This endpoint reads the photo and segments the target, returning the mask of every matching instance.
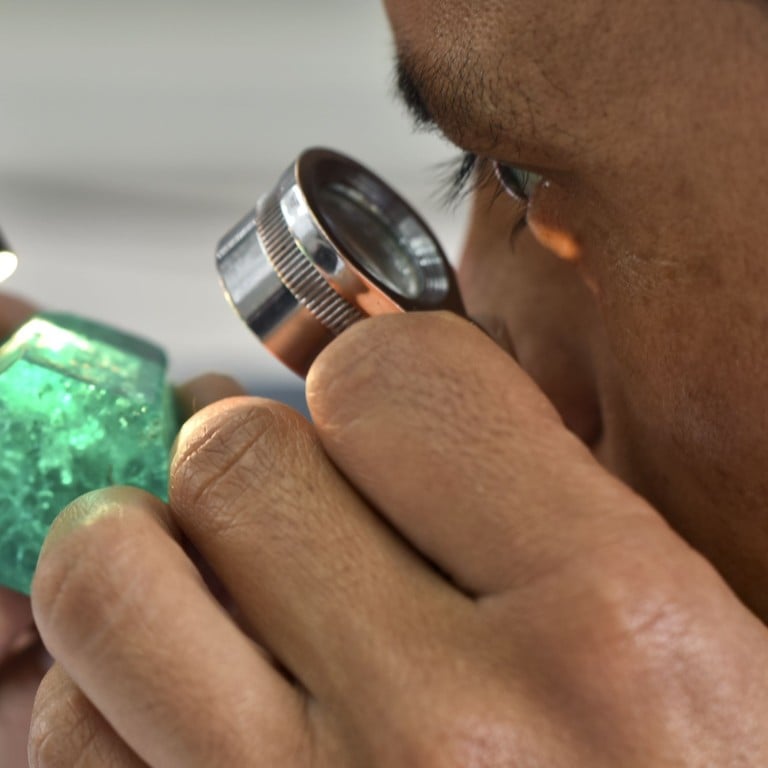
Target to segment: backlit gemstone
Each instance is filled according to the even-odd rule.
[[[87,491],[116,484],[139,486],[166,499],[169,449],[178,428],[172,393],[166,381],[166,357],[161,349],[143,340],[93,322],[65,314],[41,314],[28,321],[0,349],[0,584],[28,593],[40,550],[51,523],[64,506]]]

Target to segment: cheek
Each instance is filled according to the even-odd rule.
[[[768,308],[762,299],[768,292],[768,275],[759,269],[760,254],[736,258],[736,243],[679,223],[663,225],[661,211],[640,211],[640,221],[656,221],[656,227],[606,228],[604,222],[618,219],[606,205],[583,207],[554,206],[567,233],[571,219],[584,224],[585,253],[581,264],[556,259],[527,234],[509,241],[518,210],[488,190],[477,197],[460,276],[468,309],[478,315],[503,317],[522,362],[554,401],[558,387],[547,387],[538,375],[543,361],[564,360],[561,377],[573,391],[573,377],[596,388],[606,414],[607,464],[652,496],[663,476],[677,483],[731,475],[733,485],[753,485],[768,463],[768,366],[764,365],[764,341],[768,327]],[[728,241],[734,250],[712,247],[713,240],[719,245]]]
[[[595,320],[594,299],[584,287],[578,269],[541,246],[527,229],[513,229],[521,214],[519,205],[505,198],[497,198],[493,188],[481,192],[477,197],[468,240],[459,274],[467,309],[503,347],[513,352],[517,360],[557,409],[566,425],[590,446],[598,439],[601,428],[599,406],[589,351]]]
[[[700,476],[710,472],[755,474],[767,461],[764,436],[768,427],[768,374],[760,359],[761,331],[766,325],[765,312],[752,301],[752,290],[724,276],[684,280],[667,285],[654,280],[647,287],[637,274],[617,273],[601,294],[603,320],[613,362],[613,371],[637,450],[658,460],[684,465]]]

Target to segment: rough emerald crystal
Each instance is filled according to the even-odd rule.
[[[142,340],[101,325],[69,315],[45,314],[32,318],[0,348],[0,584],[28,593],[39,553],[51,523],[64,506],[87,491],[116,484],[137,485],[165,499],[167,492],[168,452],[178,426],[172,396],[165,377],[166,359],[162,350]]]

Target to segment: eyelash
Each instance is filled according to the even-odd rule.
[[[448,187],[444,195],[445,203],[450,206],[458,203],[470,194],[494,178],[498,188],[498,194],[504,193],[523,203],[527,202],[533,189],[542,178],[537,174],[508,165],[484,159],[471,152],[465,152],[453,164],[447,181]]]

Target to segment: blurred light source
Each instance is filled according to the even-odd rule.
[[[9,250],[0,250],[0,284],[6,280],[15,272],[18,265],[18,259],[15,253]]]
[[[18,258],[6,240],[0,229],[0,284],[7,279],[15,272],[18,265]]]

